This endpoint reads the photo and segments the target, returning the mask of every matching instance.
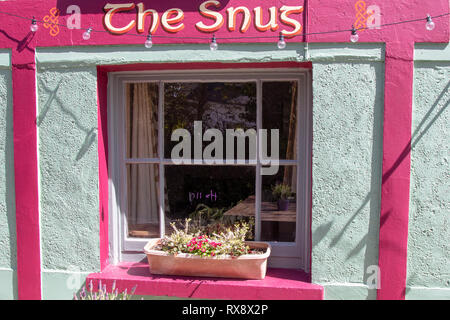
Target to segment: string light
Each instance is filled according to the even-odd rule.
[[[326,31],[305,33],[297,35],[298,36],[318,35],[340,33],[351,31],[351,35],[350,40],[356,43],[359,39],[357,32],[359,30],[371,29],[367,27],[355,29],[353,25],[351,29],[332,30]],[[30,30],[35,33],[39,28],[38,23],[44,23],[67,28],[67,25],[56,23],[36,20],[34,15],[32,19],[12,13],[0,11],[0,14],[2,14],[30,21],[31,20]],[[273,38],[278,38],[279,40],[277,44],[280,49],[284,48],[286,42],[282,36],[268,35],[270,36],[247,36],[221,37],[222,40],[241,40],[250,39]],[[446,16],[450,16],[450,11],[439,15],[431,16],[428,14],[426,18],[426,29],[431,31],[435,28],[435,24],[432,19],[440,18]],[[186,36],[164,35],[158,35],[153,37],[172,39],[187,39],[204,40],[206,37],[194,36]],[[418,19],[404,20],[389,23],[381,24],[378,27],[384,27],[416,22],[423,21],[423,17]],[[214,35],[210,44],[210,49],[215,52],[218,48],[217,39]],[[93,28],[88,28],[83,34],[83,39],[87,40],[89,39]],[[147,37],[148,41],[148,36],[137,34],[127,33],[126,36],[143,37]],[[110,32],[103,30],[99,30],[95,32],[98,32],[110,34]]]
[[[83,36],[83,40],[89,40],[91,36],[91,33],[93,29],[90,27],[83,33],[82,38]]]
[[[150,49],[153,45],[152,39],[152,35],[150,34],[148,34],[147,38],[144,45],[145,45],[145,48]]]
[[[432,20],[431,16],[428,13],[426,20],[427,20],[426,25],[426,29],[430,31],[434,29],[435,28],[435,24]]]
[[[215,51],[219,48],[218,47],[217,41],[215,35],[213,35],[210,45],[210,49],[211,51]]]
[[[32,32],[36,32],[38,30],[38,26],[37,21],[34,16],[32,20],[31,19],[31,24],[30,29]]]
[[[279,40],[277,44],[279,50],[280,48],[280,50],[286,48],[286,42],[283,34],[280,31]]]
[[[359,34],[358,36],[357,31],[353,25],[352,27],[350,39],[350,41],[354,43],[357,42],[358,42],[359,38]]]

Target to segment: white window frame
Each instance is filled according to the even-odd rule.
[[[310,272],[310,223],[311,201],[311,150],[312,136],[311,73],[309,69],[297,68],[278,68],[274,69],[248,69],[159,71],[125,72],[113,72],[108,74],[108,152],[109,196],[109,227],[110,263],[116,264],[123,261],[140,261],[145,257],[141,249],[149,239],[128,237],[126,215],[126,163],[140,163],[159,164],[160,190],[164,188],[164,164],[171,164],[171,159],[164,159],[164,114],[163,110],[164,100],[164,83],[177,82],[255,82],[257,89],[257,129],[262,128],[262,83],[269,81],[298,81],[297,104],[297,132],[298,136],[297,155],[298,160],[280,160],[279,165],[297,165],[297,214],[295,242],[270,242],[272,246],[272,253],[269,259],[269,267],[300,268],[307,272]],[[158,108],[159,126],[158,130],[159,158],[149,159],[126,159],[125,147],[126,143],[125,130],[125,84],[150,82],[159,84],[159,97]],[[255,240],[259,240],[261,235],[260,201],[261,197],[261,175],[257,174],[261,166],[259,159],[256,164],[247,164],[256,167],[255,178],[255,196],[256,200],[255,221]],[[164,192],[160,192],[160,233],[164,236]]]

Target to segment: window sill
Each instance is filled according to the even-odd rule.
[[[87,284],[92,280],[94,287],[98,286],[99,281],[106,285],[108,290],[112,287],[113,282],[116,281],[116,286],[121,292],[126,288],[129,293],[131,288],[137,285],[135,295],[160,296],[200,299],[248,300],[323,300],[323,287],[310,283],[310,276],[301,270],[283,269],[268,269],[264,280],[248,280],[213,278],[154,275],[150,274],[147,263],[139,263],[121,263],[117,265],[109,265],[101,273],[92,273],[86,278]]]

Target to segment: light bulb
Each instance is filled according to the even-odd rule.
[[[278,49],[282,49],[286,48],[286,44],[284,36],[282,33],[280,33],[279,40],[277,44],[278,48]]]
[[[33,17],[32,22],[30,28],[30,29],[32,32],[36,32],[38,29],[38,25],[36,20],[35,17]]]
[[[147,37],[147,38],[144,45],[145,45],[145,48],[149,49],[153,46],[152,37],[150,33]]]
[[[83,34],[83,36],[82,36],[84,40],[89,40],[91,36],[92,28],[88,28]]]
[[[427,15],[426,29],[430,31],[434,29],[435,28],[435,24],[432,20],[431,16],[429,15]]]
[[[218,49],[218,45],[216,39],[216,38],[214,35],[213,37],[210,44],[210,50],[212,51],[216,51]]]
[[[352,27],[350,39],[350,41],[354,43],[357,42],[358,42],[359,38],[359,34],[358,36],[357,32],[353,25]]]

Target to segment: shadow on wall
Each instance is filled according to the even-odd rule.
[[[409,150],[407,145],[399,158],[399,163],[405,158],[407,154],[407,150],[412,151],[420,140],[421,140],[431,127],[442,114],[446,110],[450,104],[450,99],[445,102],[442,106],[436,113],[434,117],[430,118],[432,113],[435,111],[441,101],[444,97],[450,90],[450,80],[445,87],[436,99],[422,119],[417,127],[417,129],[413,132],[410,144],[412,145]],[[418,277],[417,273],[412,273],[407,279],[406,286],[403,291],[404,297],[409,293],[411,289],[410,287],[415,281]]]
[[[370,206],[369,213],[369,220],[368,229],[366,235],[350,250],[345,258],[348,260],[357,255],[365,248],[364,259],[364,264],[363,283],[367,284],[369,278],[372,274],[367,272],[369,266],[378,265],[378,245],[374,245],[374,243],[378,244],[380,208],[382,160],[382,152],[381,154],[383,139],[383,107],[374,108],[374,116],[372,132],[373,134],[372,140],[371,177],[370,190],[363,200],[361,204],[337,235],[332,238],[328,248],[334,248],[342,239],[354,220],[364,209],[368,205]],[[313,246],[317,244],[324,239],[335,221],[332,221],[317,228],[313,235]],[[375,105],[382,106],[384,90],[384,74],[376,77],[376,90]],[[377,289],[369,289],[366,299],[376,299]]]
[[[47,87],[43,83],[42,85],[44,89],[48,94],[48,98],[46,102],[43,106],[39,114],[36,119],[37,126],[40,126],[44,120],[53,102],[56,102],[64,113],[68,115],[73,119],[75,124],[79,129],[85,133],[85,137],[84,141],[77,154],[75,160],[78,161],[83,158],[83,157],[95,141],[97,136],[96,131],[96,127],[89,129],[82,125],[75,114],[70,110],[64,107],[64,105],[57,96],[57,92],[60,87],[62,80],[60,80],[57,85],[53,90]]]
[[[410,153],[411,151],[421,139],[427,132],[433,124],[441,115],[450,104],[450,100],[448,100],[432,119],[429,119],[431,115],[438,105],[440,101],[444,96],[450,89],[450,80],[444,89],[435,101],[420,123],[417,128],[412,134],[411,140],[409,142],[404,148],[400,155],[397,159],[393,165],[383,176],[383,182],[389,179],[392,174]],[[429,120],[428,124],[424,127],[425,123]]]
[[[35,35],[34,33],[30,31],[22,40],[19,40],[12,37],[5,31],[2,29],[0,29],[0,33],[4,35],[5,37],[14,42],[17,43],[17,48],[15,49],[19,52],[21,52],[25,49],[27,49],[29,51],[34,53],[34,49],[31,48],[27,45],[31,42]]]
[[[382,145],[382,122],[383,116],[381,108],[375,111],[373,144],[372,157],[372,173],[371,190],[367,195],[360,206],[339,233],[331,241],[329,248],[336,246],[343,237],[351,223],[368,203],[370,200],[370,216],[368,232],[361,240],[348,254],[346,258],[347,260],[359,253],[364,247],[366,248],[364,264],[364,271],[371,265],[378,265],[378,253],[373,246],[368,246],[368,235],[379,235],[379,230],[386,222],[390,218],[391,211],[388,211],[381,220],[379,218],[380,214],[378,206],[380,193],[379,187],[380,185],[381,161],[375,157],[376,153],[376,146]],[[446,101],[434,117],[430,118],[445,95],[450,89],[450,80],[432,105],[413,133],[409,144],[403,149],[398,158],[393,165],[383,176],[383,184],[387,181],[393,173],[412,150],[428,131],[435,122],[449,106],[450,100]],[[333,221],[316,228],[312,238],[314,246],[323,240],[333,225]],[[377,289],[369,289],[369,293],[366,299],[376,299]],[[396,243],[385,243],[393,250],[401,250]],[[366,284],[370,274],[364,273],[363,280]],[[412,275],[408,281],[416,278],[416,275]],[[404,294],[408,293],[409,289],[405,287]],[[380,85],[377,81],[377,89]]]

